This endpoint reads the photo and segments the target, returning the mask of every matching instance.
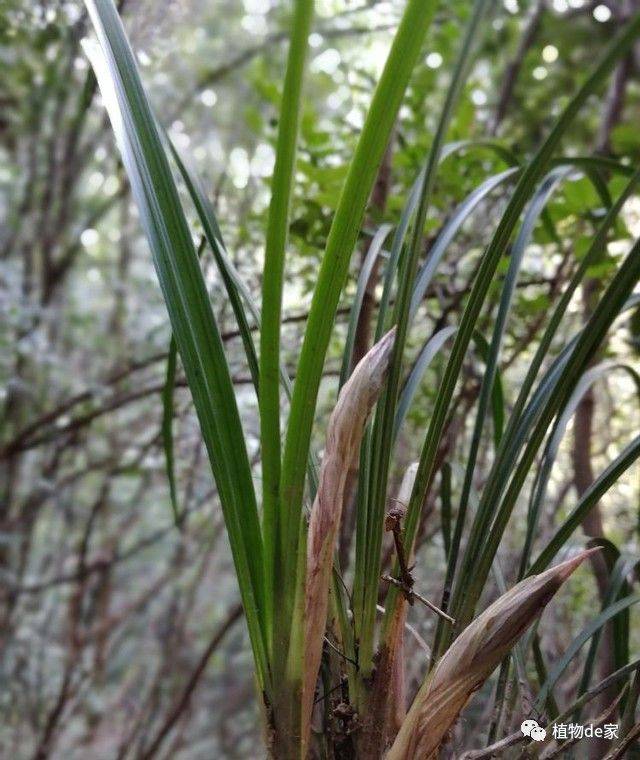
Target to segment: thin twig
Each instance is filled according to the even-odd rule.
[[[609,754],[607,754],[604,760],[618,760],[624,756],[626,752],[634,742],[640,735],[640,722],[638,722],[617,746],[613,748]]]
[[[431,649],[413,625],[405,621],[404,626],[405,630],[409,633],[429,659],[431,656]],[[387,610],[384,606],[377,604],[376,609],[380,614],[385,615]]]
[[[482,749],[468,751],[461,755],[458,760],[488,760],[495,757],[503,751],[515,745],[524,741],[526,737],[519,729],[518,731]]]
[[[422,603],[435,613],[455,626],[455,619],[451,617],[430,601],[412,589],[407,587],[402,581],[389,575],[382,575],[381,580],[397,587],[404,593],[410,604],[412,598],[416,599]]]
[[[583,737],[574,737],[560,744],[549,752],[542,756],[543,760],[552,760],[557,757],[564,756],[566,751],[571,747],[581,741]],[[604,712],[592,721],[592,726],[599,726],[605,723],[605,721],[609,720],[614,713],[623,695],[625,694],[627,687],[625,686],[612,703],[606,708]]]
[[[341,683],[333,687],[329,690],[320,696],[315,699],[314,704],[315,705],[326,699],[329,696],[336,691],[342,688],[343,684]]]
[[[343,652],[334,644],[330,640],[327,636],[324,636],[324,642],[335,652],[341,657],[356,667],[356,670],[359,666],[358,663]]]
[[[242,616],[242,606],[238,605],[233,608],[219,627],[201,657],[197,666],[188,681],[180,697],[165,720],[156,736],[148,748],[141,755],[141,760],[149,760],[156,755],[161,745],[186,709],[212,655],[232,626]]]

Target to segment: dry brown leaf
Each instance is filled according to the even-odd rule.
[[[312,508],[307,543],[307,569],[305,595],[305,644],[302,707],[302,725],[303,745],[307,747],[316,681],[319,668],[327,613],[329,583],[336,537],[341,518],[344,490],[348,472],[358,454],[367,419],[381,391],[389,364],[395,336],[395,327],[381,339],[360,361],[343,387],[328,425],[326,446],[322,464],[317,495]]]
[[[427,760],[434,758],[445,736],[470,697],[484,682],[503,659],[529,625],[541,612],[562,584],[582,561],[596,549],[582,552],[577,556],[538,575],[527,578],[503,595],[464,630],[438,662],[419,691],[389,753],[386,760]]]

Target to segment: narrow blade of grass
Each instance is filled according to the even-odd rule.
[[[170,342],[166,367],[165,382],[162,394],[163,413],[161,429],[165,456],[165,465],[169,487],[172,510],[175,524],[179,526],[180,514],[175,477],[173,434],[174,395],[177,360],[177,345],[174,337],[172,336]]]
[[[539,573],[549,565],[553,558],[567,542],[573,533],[580,525],[590,510],[619,478],[640,456],[640,435],[635,437],[596,479],[590,487],[583,495],[568,517],[562,523],[528,570],[528,574]]]
[[[280,398],[280,337],[284,268],[301,107],[303,80],[314,4],[313,0],[294,0],[289,49],[280,110],[275,162],[271,186],[271,196],[266,234],[265,259],[262,281],[262,319],[260,335],[260,372],[261,382],[259,398],[262,477],[264,554],[267,601],[268,629],[273,636],[275,565],[280,542],[278,534],[279,528],[281,461]],[[305,472],[308,455],[308,446],[302,461],[302,472]]]
[[[300,583],[296,570],[296,560],[299,550],[305,471],[319,386],[337,305],[369,196],[412,71],[417,61],[437,4],[434,0],[409,0],[380,78],[351,163],[332,223],[313,298],[299,360],[288,423],[283,457],[281,491],[282,496],[281,547],[282,566],[276,570],[276,581],[282,600],[278,615],[283,631],[277,647],[286,651],[296,585]]]
[[[496,515],[477,554],[473,555],[469,552],[466,558],[467,570],[473,569],[466,577],[470,579],[468,586],[458,588],[465,618],[470,615],[480,595],[482,585],[487,576],[490,567],[518,496],[551,422],[557,413],[562,413],[582,375],[587,369],[613,322],[626,307],[628,299],[640,276],[640,240],[635,244],[604,292],[591,317],[580,334],[558,379],[541,407],[539,417],[497,510]]]
[[[339,385],[340,389],[347,380],[353,359],[353,352],[357,326],[365,296],[367,286],[372,272],[376,263],[382,252],[382,248],[392,228],[391,224],[383,224],[376,232],[371,241],[358,277],[356,291],[351,307],[340,375]]]
[[[403,368],[403,358],[408,332],[412,293],[421,250],[426,219],[436,175],[448,129],[469,71],[473,53],[483,18],[491,4],[486,0],[476,0],[464,36],[431,146],[421,184],[419,199],[406,256],[402,266],[397,300],[393,318],[398,330],[387,386],[381,398],[380,407],[374,422],[372,437],[369,494],[369,513],[366,550],[365,572],[369,579],[380,576],[381,550],[385,505],[395,417]],[[365,588],[360,638],[363,678],[367,678],[372,668],[375,615],[378,591],[373,583]]]
[[[112,0],[87,0],[86,4],[101,47],[87,46],[103,95],[149,242],[177,344],[203,433],[225,518],[256,663],[259,682],[263,687],[268,677],[264,613],[264,587],[261,534],[251,472],[233,387],[222,344],[191,237],[156,124],[142,87],[134,58]]]
[[[640,394],[640,376],[632,366],[607,362],[592,368],[583,375],[562,413],[557,418],[544,451],[542,462],[537,474],[527,518],[527,532],[521,557],[519,577],[524,577],[529,560],[533,541],[538,525],[541,507],[544,502],[547,488],[553,466],[557,456],[560,445],[570,420],[584,396],[595,383],[612,371],[621,369],[628,373]]]
[[[538,694],[535,704],[537,710],[543,709],[545,703],[553,688],[570,663],[583,646],[588,641],[610,620],[623,611],[640,602],[640,594],[635,594],[626,597],[610,605],[594,619],[589,622],[573,640],[563,655],[552,669],[545,683]]]
[[[432,478],[436,455],[449,407],[468,345],[499,261],[507,246],[522,211],[536,184],[546,171],[554,151],[576,115],[589,96],[611,70],[615,63],[633,43],[640,28],[640,16],[636,16],[607,50],[598,65],[566,107],[548,136],[521,176],[510,202],[483,257],[480,268],[467,303],[440,389],[423,448],[418,474],[408,512],[406,529],[407,543],[413,542],[419,521],[420,509]]]

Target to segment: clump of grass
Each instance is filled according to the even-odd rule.
[[[632,291],[640,275],[640,243],[635,246],[614,275],[585,328],[554,357],[550,350],[571,298],[605,244],[609,231],[638,178],[637,172],[605,216],[591,246],[553,312],[507,422],[497,369],[501,345],[522,257],[534,225],[554,186],[583,161],[554,155],[580,109],[638,37],[640,16],[630,21],[565,108],[532,159],[488,180],[457,210],[421,265],[424,226],[440,161],[462,146],[445,144],[448,126],[464,84],[490,2],[475,0],[431,148],[396,229],[384,275],[384,290],[377,316],[376,344],[349,377],[351,342],[362,299],[354,302],[339,400],[331,420],[319,482],[310,445],[320,379],[340,295],[377,171],[438,3],[431,0],[408,0],[375,92],[332,220],[292,387],[280,363],[282,291],[307,43],[313,15],[313,0],[294,1],[268,224],[261,310],[257,308],[230,263],[212,206],[186,163],[172,151],[217,262],[236,317],[259,400],[263,489],[259,508],[228,364],[187,222],[173,178],[163,135],[149,105],[113,0],[85,0],[100,44],[87,44],[151,249],[174,335],[164,406],[170,405],[177,350],[185,370],[223,510],[252,647],[271,755],[288,760],[307,757],[311,719],[329,605],[341,649],[339,663],[347,679],[345,715],[352,715],[351,754],[370,760],[390,749],[389,758],[431,757],[471,694],[509,653],[519,637],[585,555],[581,554],[549,570],[547,566],[568,541],[584,514],[640,454],[638,438],[604,471],[532,564],[528,540],[521,562],[522,581],[476,618],[476,609],[515,504],[536,463],[539,450],[575,400],[579,383],[615,319],[634,303]],[[472,340],[486,364],[478,401],[462,496],[448,544],[448,563],[431,670],[404,720],[400,701],[405,606],[416,599],[408,558],[412,556],[421,510],[438,467],[438,451],[466,354]],[[404,346],[416,310],[453,235],[483,196],[499,183],[515,182],[507,206],[482,257],[460,323],[434,336],[407,377]],[[453,340],[403,514],[393,528],[399,558],[390,580],[381,624],[377,615],[389,474],[397,433],[422,373],[435,354]],[[346,594],[333,557],[348,471],[360,457],[354,588]],[[492,410],[497,451],[472,521],[466,510],[481,436]],[[514,246],[490,341],[478,335],[479,318],[499,263],[511,242],[524,211],[525,217]],[[607,621],[637,601],[613,599],[582,643],[595,635]],[[283,448],[280,439],[281,386],[290,398]],[[315,498],[309,527],[304,517],[305,483]],[[172,468],[171,425],[163,426],[170,473]],[[252,319],[260,325],[259,361],[249,326]],[[396,684],[386,698],[381,672]],[[625,167],[608,161],[607,170],[630,174]],[[547,469],[535,481],[542,499]],[[530,509],[530,534],[535,532],[537,511]],[[514,660],[523,667],[524,647]],[[587,165],[598,171],[597,157]]]

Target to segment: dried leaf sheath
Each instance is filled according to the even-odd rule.
[[[347,475],[357,456],[368,417],[381,391],[390,360],[395,334],[395,328],[385,335],[359,362],[349,380],[343,387],[328,425],[327,439],[317,495],[312,508],[307,545],[307,571],[305,595],[305,645],[303,687],[303,743],[307,743],[315,687],[320,661],[327,614],[329,581],[337,532],[341,517],[344,491]]]
[[[589,550],[539,575],[529,577],[502,596],[466,628],[442,657],[419,691],[386,760],[426,760],[434,758],[443,739],[470,697],[486,680],[530,624],[541,612],[562,584],[582,561],[595,550]]]

